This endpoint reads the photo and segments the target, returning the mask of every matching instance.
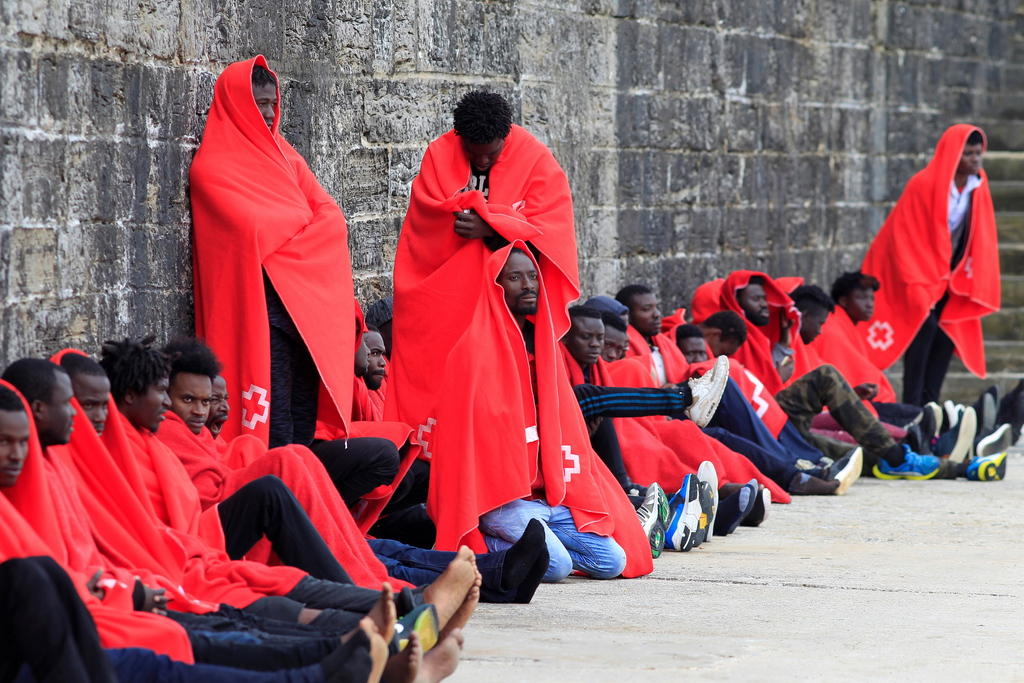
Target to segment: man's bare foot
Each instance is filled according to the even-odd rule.
[[[418,678],[423,661],[423,649],[417,634],[414,632],[410,634],[408,643],[404,650],[388,659],[382,679],[385,683],[415,683]]]
[[[386,642],[390,642],[394,635],[395,624],[397,617],[397,613],[392,589],[389,583],[385,582],[382,587],[379,599],[367,615],[374,622],[380,634]]]
[[[462,546],[456,556],[440,576],[423,591],[424,602],[434,605],[437,611],[439,626],[443,629],[452,617],[464,602],[478,575],[475,565],[475,557],[468,547]]]
[[[479,602],[482,577],[478,570],[475,575],[474,581],[463,602],[455,612],[439,634],[439,641],[443,641],[448,635],[465,627]]]
[[[436,683],[450,676],[455,670],[459,662],[464,641],[463,635],[460,629],[454,629],[423,657],[423,661],[414,683]]]
[[[367,680],[368,683],[378,683],[382,678],[388,659],[388,643],[378,631],[376,626],[369,617],[364,617],[360,622],[360,627],[367,633],[370,643],[371,670]]]

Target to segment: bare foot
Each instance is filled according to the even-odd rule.
[[[423,657],[423,661],[415,683],[436,683],[450,676],[455,670],[459,662],[464,641],[462,632],[458,629],[454,629]]]
[[[405,649],[388,659],[382,680],[386,683],[416,683],[423,661],[423,649],[417,634],[414,632],[410,634],[408,643]]]
[[[455,612],[439,634],[439,641],[443,641],[448,635],[465,627],[479,602],[482,577],[478,571],[476,571],[474,581],[463,602]]]
[[[456,556],[440,576],[423,591],[424,602],[434,605],[437,611],[439,625],[442,630],[464,602],[478,575],[475,565],[475,557],[470,549],[463,545]]]
[[[360,622],[360,626],[366,633],[370,641],[370,655],[372,664],[370,673],[367,680],[368,683],[378,683],[382,678],[388,659],[388,643],[378,631],[376,626],[369,617],[364,617]]]
[[[375,624],[380,634],[386,642],[390,642],[394,634],[395,623],[397,618],[397,614],[392,589],[389,583],[385,582],[382,587],[379,599],[367,615]]]

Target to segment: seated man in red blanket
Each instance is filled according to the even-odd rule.
[[[292,465],[316,469],[320,465],[294,452],[301,446],[273,449],[252,462],[249,467],[234,470],[229,466],[235,447],[252,449],[252,444],[239,444],[238,440],[252,441],[247,437],[239,437],[230,444],[211,440],[205,426],[211,401],[212,379],[219,373],[220,365],[210,349],[196,339],[179,339],[164,347],[164,353],[171,359],[169,395],[172,404],[157,435],[175,452],[192,475],[193,482],[200,490],[233,486],[266,472],[276,472],[286,484],[293,479],[294,468],[282,465],[290,458],[298,461]],[[529,602],[540,581],[539,567],[548,565],[541,533],[538,527],[530,531],[507,550],[479,555],[476,560],[482,580],[482,597],[489,602]],[[437,579],[456,557],[456,553],[415,548],[393,540],[371,539],[367,543],[392,576],[417,585],[428,585]],[[340,505],[324,509],[325,514],[309,513],[318,529],[345,513]],[[321,489],[320,496],[303,495],[298,501],[319,510],[331,493]],[[296,484],[300,491],[308,493],[308,486],[302,480]],[[326,484],[326,478],[320,476],[318,488]],[[211,443],[217,445],[217,452],[210,448]],[[266,464],[260,465],[257,460],[265,460]]]

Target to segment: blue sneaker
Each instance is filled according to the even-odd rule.
[[[1008,454],[1006,451],[999,453],[977,457],[971,460],[968,464],[965,475],[968,480],[977,481],[999,481],[1004,479],[1006,471],[1006,462]]]
[[[876,478],[891,480],[899,479],[918,480],[924,480],[933,478],[938,474],[940,467],[940,462],[937,457],[930,455],[920,455],[910,450],[909,446],[903,444],[904,456],[904,462],[898,467],[891,466],[882,458],[873,468],[873,473]]]
[[[692,549],[696,540],[702,510],[699,497],[699,486],[696,476],[688,474],[684,478],[680,491],[670,499],[669,504],[671,513],[668,526],[665,534],[665,549],[685,552]]]

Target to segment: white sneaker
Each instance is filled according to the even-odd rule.
[[[686,411],[691,420],[698,426],[702,428],[706,426],[715,414],[729,377],[729,364],[726,356],[719,356],[716,360],[714,366],[701,377],[687,380],[692,393],[692,404]]]
[[[707,513],[707,517],[705,526],[707,532],[703,542],[709,542],[713,533],[719,502],[719,483],[716,469],[711,461],[703,461],[700,465],[696,474],[698,481],[706,484],[711,494],[711,510]]]
[[[973,407],[967,407],[961,413],[957,425],[957,437],[949,458],[950,462],[963,463],[969,462],[973,454],[974,442],[977,431],[977,417]]]
[[[1012,435],[1010,425],[1002,424],[990,434],[979,441],[976,447],[976,457],[980,458],[1005,452],[1012,446]]]
[[[850,453],[849,458],[840,470],[834,472],[832,478],[840,482],[839,488],[835,491],[835,495],[841,495],[845,494],[857,479],[861,476],[863,465],[863,449],[859,446]]]

